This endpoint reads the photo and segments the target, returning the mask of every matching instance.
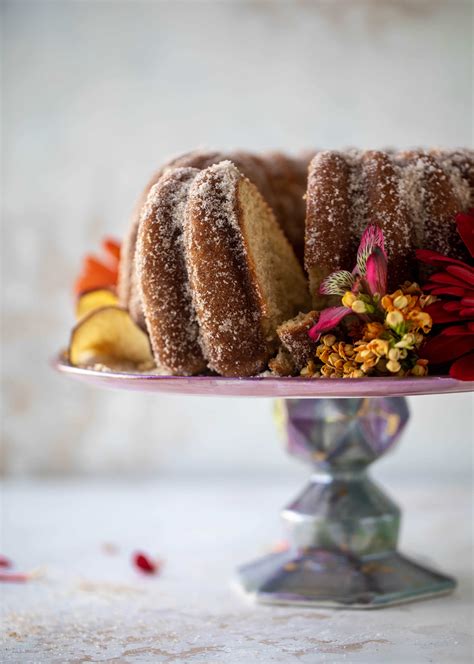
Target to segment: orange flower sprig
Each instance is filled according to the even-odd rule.
[[[383,313],[383,320],[370,320],[357,327],[356,337],[348,343],[340,333],[330,333],[322,336],[316,349],[315,356],[302,371],[303,376],[318,376],[336,378],[360,378],[373,375],[410,376],[422,376],[427,374],[428,361],[419,357],[419,349],[431,329],[431,318],[424,309],[434,298],[424,295],[416,284],[408,282],[394,293],[385,295],[380,302],[380,309]]]
[[[79,295],[88,291],[104,288],[115,288],[118,280],[118,271],[120,256],[120,243],[112,238],[105,238],[102,242],[102,248],[104,257],[98,258],[92,255],[86,255],[83,260],[81,272],[75,282],[74,287],[75,294]]]

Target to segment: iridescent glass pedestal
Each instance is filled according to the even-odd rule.
[[[277,397],[281,399],[280,408],[289,451],[310,464],[313,471],[308,486],[282,512],[289,542],[288,550],[266,556],[239,569],[239,581],[242,588],[259,602],[354,608],[375,608],[447,593],[456,587],[453,579],[410,560],[397,550],[400,510],[367,475],[367,466],[394,446],[409,417],[404,396],[469,392],[474,391],[474,382],[463,382],[444,376],[402,378],[322,379],[260,377],[238,379],[213,376],[181,377],[151,374],[98,371],[73,367],[60,356],[53,364],[59,371],[90,384],[107,388],[202,396]]]
[[[240,584],[261,602],[359,608],[375,608],[450,592],[456,586],[453,579],[413,562],[396,550],[400,523],[400,509],[367,475],[367,466],[391,448],[396,442],[408,419],[408,408],[403,397],[382,398],[318,399],[290,399],[280,405],[288,442],[288,451],[312,465],[313,473],[307,486],[281,513],[290,547],[287,551],[272,554],[242,567],[239,571]]]

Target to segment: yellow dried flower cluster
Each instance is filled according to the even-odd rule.
[[[351,308],[354,313],[379,316],[381,320],[367,320],[360,329],[360,338],[352,343],[346,343],[333,334],[322,335],[314,356],[300,374],[307,377],[356,378],[372,375],[413,376],[422,376],[427,374],[427,361],[419,358],[417,352],[427,333],[431,330],[432,320],[429,314],[422,309],[437,298],[423,294],[417,284],[407,282],[394,293],[383,296],[379,302],[371,302],[368,297],[347,292],[342,299],[342,305]]]
[[[387,313],[385,319],[386,324],[391,328],[395,330],[399,328],[417,332],[421,330],[423,334],[429,333],[432,326],[432,320],[429,314],[422,309],[436,300],[434,296],[423,294],[417,283],[406,282],[400,289],[389,295],[385,295],[381,300],[381,307]]]
[[[364,377],[364,373],[357,364],[355,360],[356,350],[353,344],[337,340],[336,336],[332,334],[326,334],[321,338],[320,343],[316,348],[315,361],[311,360],[306,367],[302,370],[301,375],[309,377],[317,376],[339,378],[345,377],[352,378]]]

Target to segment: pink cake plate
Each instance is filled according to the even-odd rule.
[[[265,377],[229,378],[217,376],[168,376],[142,373],[99,371],[75,367],[71,365],[60,356],[52,363],[56,369],[78,380],[100,387],[116,389],[200,396],[303,398],[339,398],[395,396],[399,397],[421,395],[457,393],[474,391],[474,382],[459,381],[448,376],[435,376],[404,378],[383,377],[379,378],[345,379],[311,379],[299,377]]]
[[[241,567],[238,572],[238,581],[241,588],[261,603],[351,608],[377,608],[449,593],[457,586],[454,579],[408,558],[397,550],[401,511],[367,475],[367,466],[393,447],[410,417],[405,396],[470,392],[474,390],[474,382],[461,382],[446,376],[435,376],[406,378],[322,379],[256,377],[248,378],[228,378],[213,376],[179,377],[91,370],[73,367],[61,355],[53,362],[56,370],[93,386],[173,394],[204,396],[278,397],[280,420],[286,432],[288,451],[314,467],[309,484],[282,512],[289,547],[281,552],[273,553]]]

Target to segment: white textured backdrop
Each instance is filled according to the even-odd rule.
[[[47,359],[65,344],[72,319],[71,285],[83,253],[94,248],[104,233],[123,233],[136,196],[152,170],[171,154],[199,146],[300,149],[308,146],[471,145],[473,140],[472,3],[452,0],[442,2],[403,0],[300,2],[48,2],[3,2],[3,110],[2,347],[4,472],[9,473],[144,473],[158,470],[284,472],[292,467],[275,440],[269,401],[184,398],[98,392],[52,373]],[[411,401],[413,417],[404,446],[384,464],[388,473],[462,474],[471,471],[473,427],[470,396],[417,398]]]

